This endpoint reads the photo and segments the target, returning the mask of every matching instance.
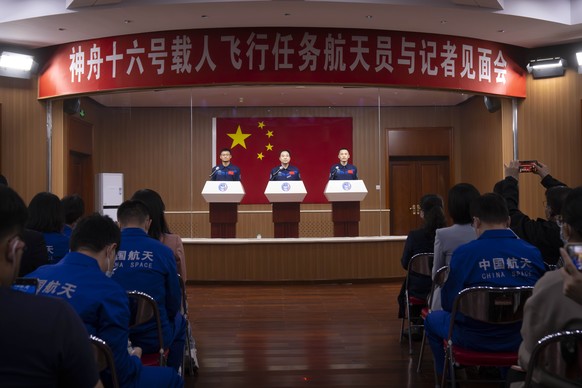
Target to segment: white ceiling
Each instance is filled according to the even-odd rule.
[[[176,0],[0,0],[0,46],[8,44],[31,49],[94,38],[164,30],[210,28],[295,26],[302,27],[356,28],[419,32],[463,36],[531,48],[568,43],[582,42],[582,0],[405,0],[401,1],[379,0],[270,0],[257,1],[237,0],[232,1]],[[114,106],[153,106],[192,103],[202,106],[238,106],[248,104],[263,106],[346,106],[376,106],[380,100],[381,105],[456,105],[469,96],[448,92],[393,89],[323,87],[299,88],[293,87],[233,87],[200,88],[114,94],[98,97],[102,104]]]

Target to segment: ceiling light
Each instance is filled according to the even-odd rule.
[[[32,67],[33,63],[33,56],[21,54],[5,51],[4,50],[0,56],[0,67],[2,68],[20,71],[30,71]]]
[[[548,58],[532,60],[528,63],[526,67],[528,72],[532,74],[534,79],[541,78],[545,78],[563,76],[565,73],[567,62],[564,58],[556,57],[554,58]]]

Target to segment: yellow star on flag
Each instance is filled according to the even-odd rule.
[[[262,160],[264,157],[263,153],[262,152],[257,154],[257,159],[258,159]]]
[[[266,136],[269,138],[273,136],[273,131],[267,131]]]
[[[229,137],[233,139],[233,140],[232,144],[230,148],[233,149],[236,145],[240,145],[244,148],[246,149],[245,139],[251,136],[251,134],[243,134],[240,125],[239,125],[237,129],[236,133],[232,134],[227,134]]]
[[[265,123],[263,122],[259,122],[258,124],[258,128],[261,129],[265,127]]]
[[[270,143],[265,146],[268,151],[272,151],[273,149],[273,145],[271,145]]]

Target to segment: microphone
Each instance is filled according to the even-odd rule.
[[[216,172],[219,171],[220,167],[218,166],[216,166],[212,173],[209,175],[209,179],[210,178],[214,177],[212,176],[215,175]]]
[[[335,170],[331,173],[330,178],[330,180],[332,180],[338,172],[339,170],[339,166],[335,166]]]
[[[281,165],[278,170],[272,174],[271,175],[269,180],[271,181],[283,168]]]

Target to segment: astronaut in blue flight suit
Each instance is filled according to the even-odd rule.
[[[227,148],[225,148],[220,151],[221,164],[213,167],[212,172],[209,177],[209,180],[214,181],[241,181],[240,169],[236,166],[230,163],[232,157],[231,150]]]
[[[289,181],[291,180],[296,181],[301,181],[300,173],[298,168],[289,164],[291,159],[290,152],[287,150],[281,150],[279,158],[281,165],[272,169],[271,171],[269,181]]]
[[[159,309],[163,331],[164,346],[169,349],[167,364],[178,370],[182,363],[185,341],[186,322],[180,311],[182,294],[177,273],[176,264],[172,250],[156,239],[150,237],[147,233],[151,220],[146,206],[141,201],[129,200],[121,204],[116,213],[121,230],[121,245],[116,257],[114,270],[112,278],[120,284],[126,291],[137,290],[150,295],[157,303]],[[131,329],[130,338],[133,343],[143,348],[144,353],[152,353],[158,350],[158,342],[156,324],[154,320]]]
[[[358,180],[357,167],[352,164],[349,164],[348,161],[350,157],[349,151],[345,148],[341,148],[339,151],[338,158],[340,162],[333,165],[330,170],[329,180]]]
[[[544,263],[540,252],[536,247],[517,237],[509,227],[510,222],[508,209],[505,200],[499,194],[489,193],[478,197],[471,205],[471,213],[478,238],[457,248],[451,259],[449,276],[441,291],[443,311],[433,311],[426,317],[425,328],[434,357],[435,368],[438,375],[442,375],[444,360],[443,339],[447,338],[453,304],[458,293],[465,288],[479,286],[513,287],[518,286],[533,286],[545,271]],[[456,318],[452,341],[463,347],[476,350],[496,352],[503,351],[517,351],[521,342],[520,328],[521,323],[493,327],[489,324],[475,321],[460,315]]]
[[[59,297],[69,302],[85,323],[88,332],[104,340],[112,350],[120,387],[183,387],[183,381],[173,368],[165,367],[143,367],[140,360],[141,351],[139,347],[128,349],[129,324],[130,318],[129,300],[125,291],[119,284],[108,277],[113,269],[116,251],[120,241],[120,232],[118,227],[109,217],[96,214],[80,220],[71,237],[71,251],[58,264],[42,266],[26,277],[39,278],[39,293],[45,295]],[[102,379],[107,383],[108,375],[102,374]]]

